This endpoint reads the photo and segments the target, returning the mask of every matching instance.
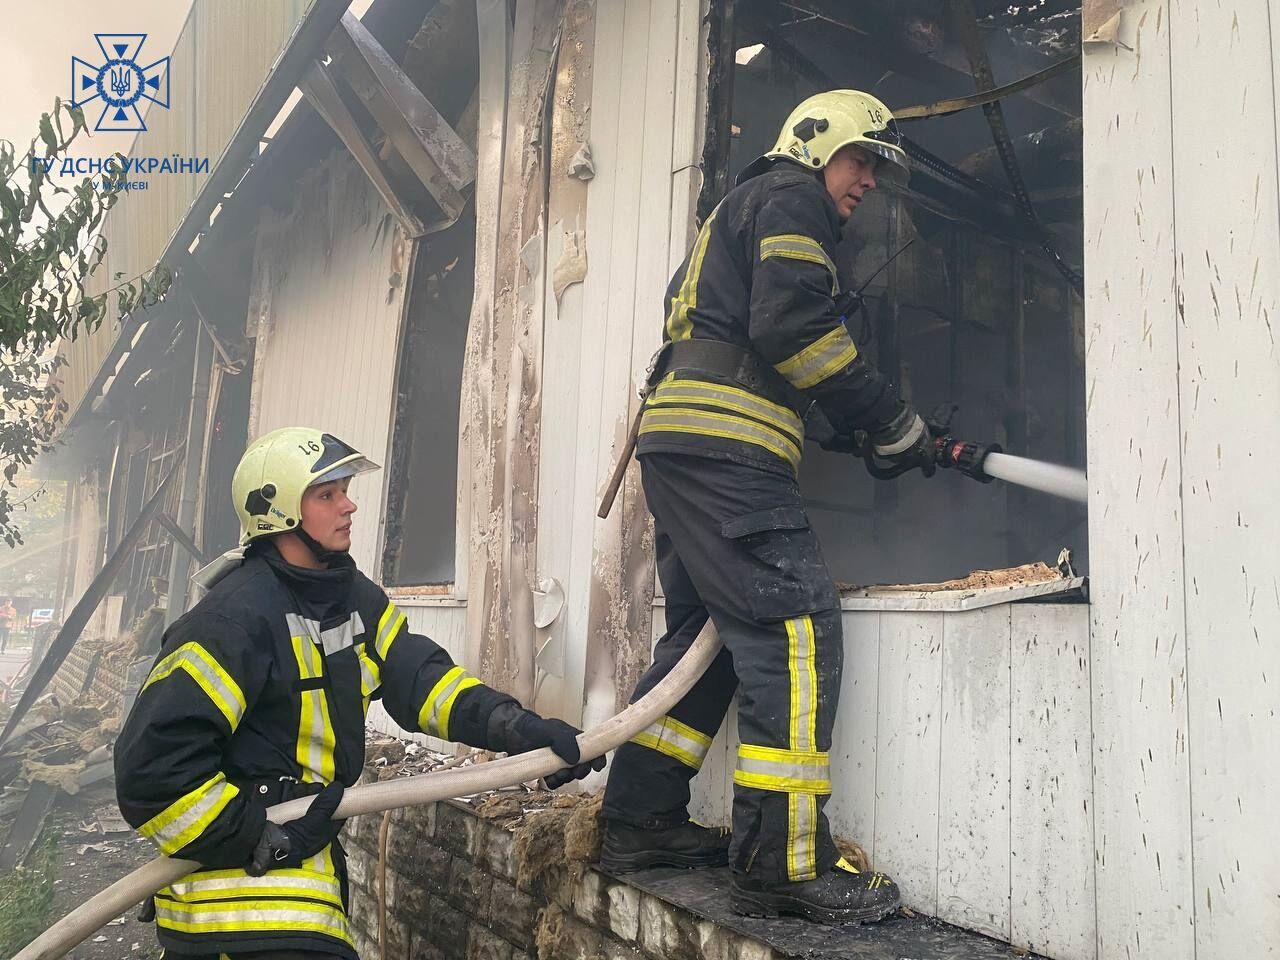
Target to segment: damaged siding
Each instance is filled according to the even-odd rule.
[[[259,229],[248,329],[257,336],[249,430],[251,438],[286,425],[307,425],[328,430],[384,465],[387,461],[389,432],[394,404],[396,363],[410,248],[370,183],[344,151],[338,151],[299,182],[290,216],[267,212]],[[353,478],[350,492],[361,510],[353,529],[352,554],[363,571],[377,579],[385,474],[380,471]]]
[[[1274,753],[1280,734],[1274,685],[1280,673],[1280,595],[1274,571],[1280,524],[1272,479],[1280,465],[1276,450],[1243,426],[1280,410],[1280,377],[1275,328],[1280,305],[1280,195],[1277,182],[1276,62],[1280,52],[1275,3],[1253,0],[1220,8],[1153,1],[1120,5],[1117,42],[1090,43],[1085,52],[1085,227],[1088,287],[1089,472],[1092,497],[1105,508],[1091,511],[1098,933],[1099,958],[1275,956],[1280,925],[1280,862],[1271,843],[1280,776]]]
[[[467,663],[491,681],[525,699],[539,689],[538,707],[576,720],[586,700],[588,715],[608,716],[626,699],[644,665],[653,579],[649,520],[633,476],[610,521],[594,521],[595,508],[627,429],[635,385],[660,337],[661,295],[674,264],[681,260],[692,219],[693,170],[701,125],[699,3],[664,0],[599,5],[576,0],[521,5],[512,26],[504,138],[492,133],[501,109],[496,58],[485,53],[507,27],[504,16],[480,4],[481,83],[476,294],[464,384],[463,434],[467,460],[460,514],[469,516],[470,565],[463,586],[468,602]],[[535,628],[535,589],[554,581],[565,591],[565,605],[546,629]],[[544,686],[538,686],[532,659],[543,646]]]
[[[654,583],[651,524],[634,465],[608,520],[595,519],[599,498],[621,451],[636,404],[636,388],[661,337],[662,295],[673,268],[683,259],[693,223],[692,180],[704,115],[699,85],[705,59],[700,27],[703,6],[696,0],[651,0],[597,6],[591,86],[591,149],[596,174],[588,185],[585,247],[588,267],[582,290],[579,384],[567,410],[549,411],[547,416],[577,416],[576,455],[564,461],[575,466],[571,482],[572,538],[567,571],[541,571],[568,583],[570,613],[582,627],[569,634],[572,645],[566,651],[566,675],[582,677],[583,724],[601,722],[625,703],[645,666]]]
[[[905,903],[922,912],[1060,960],[1083,960],[1094,956],[1094,891],[1087,605],[998,605],[967,611],[846,610],[842,617],[846,649],[839,714],[831,751],[833,794],[826,808],[834,834],[859,842],[874,863],[900,883]],[[693,784],[692,815],[706,823],[729,824],[738,733],[733,709]],[[661,635],[662,610],[657,610],[653,637]]]

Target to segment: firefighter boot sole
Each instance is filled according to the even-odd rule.
[[[781,892],[773,891],[748,891],[740,889],[735,885],[731,891],[731,908],[739,915],[757,918],[773,919],[784,915],[801,917],[820,924],[835,925],[846,923],[864,924],[878,922],[897,910],[900,905],[900,898],[862,908],[826,908]]]
[[[688,869],[712,868],[728,866],[728,852],[709,854],[686,854],[662,850],[646,850],[622,853],[609,850],[606,844],[602,849],[599,864],[602,869],[611,873],[620,874],[660,867],[670,867]]]

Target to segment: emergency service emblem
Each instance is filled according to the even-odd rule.
[[[146,131],[146,127],[139,104],[144,99],[166,109],[170,107],[169,84],[169,57],[165,56],[145,66],[138,63],[147,34],[94,34],[104,59],[99,67],[77,57],[72,56],[72,106],[81,107],[101,98],[104,107],[93,130],[112,132]]]

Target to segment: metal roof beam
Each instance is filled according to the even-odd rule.
[[[340,138],[372,183],[407,235],[414,239],[425,234],[424,225],[397,191],[372,145],[368,141],[341,97],[329,71],[323,64],[316,62],[300,84],[304,97]]]

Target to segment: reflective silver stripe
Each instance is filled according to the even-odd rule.
[[[829,764],[818,762],[787,762],[750,757],[743,757],[740,752],[736,768],[746,774],[815,784],[822,783],[829,784]]]
[[[354,644],[355,635],[363,633],[364,627],[358,612],[353,612],[347,622],[336,627],[325,630],[319,631],[320,641],[326,656],[330,656]]]
[[[768,450],[797,468],[801,457],[800,449],[792,440],[780,432],[738,417],[687,408],[664,409],[649,407],[644,412],[639,433],[671,432],[718,437],[750,443]]]
[[[833,297],[839,293],[838,273],[835,265],[822,247],[815,239],[799,234],[789,234],[763,238],[760,244],[760,261],[775,257],[780,257],[805,261],[820,264],[827,269],[831,279],[831,293]]]
[[[670,717],[664,716],[634,737],[632,741],[669,756],[696,770],[700,768],[711,743],[710,738]]]
[[[324,877],[314,873],[310,876],[300,876],[297,870],[273,871],[259,877],[253,877],[242,871],[217,871],[214,877],[199,879],[205,875],[198,873],[189,876],[196,878],[173,884],[167,889],[175,898],[188,899],[221,892],[240,893],[244,891],[255,892],[264,889],[297,891],[297,895],[319,894],[337,903],[341,902],[340,882],[334,877]],[[223,876],[234,872],[235,876]]]
[[[437,734],[441,729],[440,720],[443,709],[450,701],[451,696],[468,677],[467,673],[460,667],[454,667],[446,675],[443,681],[437,684],[431,693],[429,700],[420,713],[420,718],[424,713],[427,718],[426,724],[420,723],[420,727],[426,732]]]
[[[393,603],[389,603],[381,618],[375,642],[376,651],[384,661],[389,653],[390,646],[399,629],[405,622],[405,616]]]
[[[358,660],[361,672],[362,696],[366,698],[370,697],[380,688],[380,672],[375,662],[361,649],[358,655]]]
[[[219,773],[198,788],[185,795],[139,828],[139,832],[168,855],[181,849],[200,836],[239,792],[238,788],[227,782],[223,774]]]
[[[201,688],[223,715],[234,732],[243,716],[246,706],[243,694],[236,682],[198,642],[186,642],[163,659],[154,667],[141,689],[144,691],[154,684],[165,679],[178,670],[186,672]]]
[[[333,754],[335,739],[328,717],[326,693],[322,690],[302,690],[300,697],[301,703],[296,758],[302,769],[303,780],[310,782],[330,782],[334,775]],[[324,672],[321,651],[308,636],[294,636],[292,640],[300,679],[305,680],[321,677]]]
[[[803,441],[803,424],[799,417],[791,410],[756,396],[744,390],[702,382],[681,379],[665,382],[658,386],[649,402],[656,405],[687,403],[702,404],[720,407],[735,413],[750,415],[786,433],[799,446]]]
[[[794,793],[788,797],[788,878],[793,881],[811,879],[817,874],[816,861],[817,804],[814,794]]]
[[[306,637],[317,643],[320,643],[320,626],[318,621],[302,617],[294,613],[287,613],[285,617],[287,626],[292,637]]]
[[[808,615],[786,621],[789,645],[789,668],[791,687],[790,741],[793,751],[815,751],[817,688],[815,643],[812,620]]]
[[[156,917],[160,925],[184,932],[230,932],[260,930],[269,930],[273,927],[287,929],[299,926],[323,929],[344,940],[348,939],[346,918],[343,913],[335,907],[319,904],[297,904],[289,907],[279,906],[278,901],[264,900],[246,900],[241,907],[230,901],[208,904],[183,904],[156,899]]]
[[[857,357],[857,349],[843,324],[839,324],[822,337],[785,360],[775,365],[775,369],[780,373],[797,389],[807,389],[823,382],[843,369]]]

